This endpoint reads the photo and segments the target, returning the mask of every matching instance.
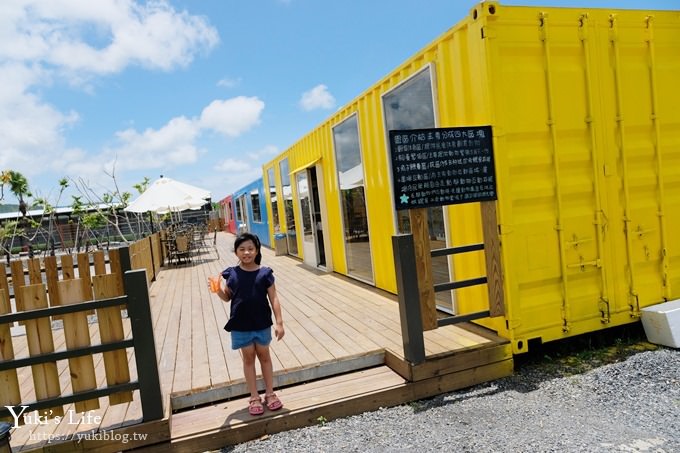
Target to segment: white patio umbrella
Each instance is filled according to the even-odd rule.
[[[126,211],[142,213],[147,212],[154,212],[158,214],[163,214],[169,212],[179,212],[189,209],[198,209],[207,203],[211,195],[209,191],[194,186],[161,176],[158,180],[154,181],[142,194],[125,208]]]

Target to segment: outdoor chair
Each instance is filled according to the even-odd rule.
[[[191,250],[189,238],[185,235],[178,235],[175,239],[176,246],[177,260],[186,262],[191,260],[190,254]]]
[[[209,252],[208,246],[205,240],[206,228],[201,226],[197,226],[193,231],[193,239],[195,251],[198,254],[204,252]]]

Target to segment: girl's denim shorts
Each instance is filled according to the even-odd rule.
[[[272,339],[271,326],[265,329],[254,331],[231,331],[231,347],[234,351],[256,343],[259,345],[265,346],[269,345]]]

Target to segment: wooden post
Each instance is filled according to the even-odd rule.
[[[409,215],[411,230],[413,236],[415,253],[417,275],[421,309],[422,325],[424,331],[437,329],[437,320],[434,285],[431,260],[431,252],[428,223],[428,216],[426,207],[419,209],[409,209]]]
[[[39,258],[32,258],[27,261],[29,274],[29,280],[30,284],[35,284],[42,283],[41,266]]]
[[[405,360],[412,364],[419,364],[425,361],[425,353],[421,314],[421,308],[419,300],[419,290],[416,275],[416,264],[413,235],[398,235],[392,237],[393,251],[395,259],[395,269],[397,281],[397,290],[399,302],[400,319],[403,347]]]
[[[16,368],[12,370],[0,371],[0,387],[4,389],[0,394],[0,406],[11,405],[17,405],[21,403],[21,395]],[[11,329],[9,324],[0,324],[0,361],[8,361],[14,359],[14,352],[11,333]],[[11,308],[8,293],[0,283],[0,314],[6,314],[11,312]],[[0,272],[5,272],[5,266],[0,263]],[[3,273],[0,281],[5,277]]]
[[[130,255],[130,251],[129,247],[125,246],[118,249],[119,253],[120,270],[122,274],[132,269],[132,267]]]
[[[140,394],[144,421],[159,420],[163,418],[163,406],[156,353],[149,296],[146,278],[146,271],[142,270],[126,271],[124,277],[124,288],[129,298],[128,311],[132,329]],[[184,360],[180,356],[179,361]]]
[[[147,275],[147,279],[148,279],[150,284],[154,280],[156,280],[156,264],[154,258],[154,248],[153,246],[154,236],[149,236],[148,238],[149,244],[148,261],[148,267],[147,267],[149,275]]]
[[[27,341],[30,357],[55,352],[51,323],[49,317],[43,317],[25,321]],[[59,376],[56,361],[31,366],[36,400],[50,399],[61,395]],[[25,304],[25,310],[48,308],[47,299],[44,284],[22,286],[19,291]],[[46,417],[51,418],[64,415],[63,408],[59,406],[41,411]]]
[[[84,300],[92,300],[91,276],[90,265],[90,257],[88,253],[80,253],[76,256],[78,267],[78,277],[81,282],[83,290]]]
[[[156,276],[156,272],[154,252],[154,242],[155,236],[148,236],[148,242],[149,250],[148,254],[149,256],[148,258],[150,262],[150,266],[148,269],[150,275],[147,276],[150,281],[155,280]]]
[[[78,266],[78,277],[81,282],[83,291],[84,299],[82,300],[92,300],[91,274],[90,267],[90,253],[79,253],[76,257],[77,262]],[[95,310],[91,310],[85,313],[89,315],[93,315]]]
[[[101,275],[106,274],[105,254],[103,250],[98,250],[93,253],[94,271],[95,275]]]
[[[23,261],[21,260],[15,260],[10,263],[11,271],[12,283],[15,299],[16,311],[24,311],[25,309],[23,298],[23,293],[20,289],[26,285],[24,274]],[[23,325],[23,322],[19,323]]]
[[[62,280],[69,280],[75,278],[75,271],[73,257],[72,255],[61,255],[60,259],[62,270]]]
[[[120,307],[109,307],[96,310],[100,332],[101,343],[103,344],[121,341],[125,339]],[[107,385],[111,386],[130,382],[130,375],[127,358],[127,352],[123,349],[112,351],[104,352],[103,356]],[[122,296],[123,289],[117,274],[95,275],[92,279],[94,296],[95,300],[99,300]],[[121,392],[109,396],[109,401],[111,405],[132,401],[133,397],[132,392]]]
[[[490,317],[502,316],[505,314],[503,285],[503,274],[501,258],[500,242],[496,210],[496,201],[486,201],[481,203],[482,224],[483,230],[487,280],[488,293]],[[540,247],[540,243],[534,246]]]
[[[46,256],[44,259],[45,272],[48,294],[49,306],[52,307],[61,305],[59,297],[59,292],[57,289],[57,285],[59,281],[59,271],[56,256]],[[52,320],[59,320],[63,319],[61,315],[53,316]]]
[[[125,272],[131,269],[131,265],[130,258],[129,249],[128,246],[109,250],[109,257],[111,274],[112,272],[119,276],[120,284],[124,289],[126,294],[128,293],[125,287],[124,276]]]
[[[67,350],[91,346],[90,334],[87,316],[86,312],[64,314],[63,318],[65,342]],[[97,384],[92,354],[70,358],[68,360],[73,393],[97,389]],[[88,284],[89,294],[85,294],[85,286],[80,278],[60,281],[58,285],[58,289],[62,306],[80,303],[92,299],[91,290]],[[98,399],[75,402],[76,412],[82,412],[100,408]]]
[[[10,292],[9,287],[9,283],[7,277],[7,270],[4,264],[0,262],[0,289],[4,290],[7,297],[8,309],[11,308],[9,304],[9,296]]]

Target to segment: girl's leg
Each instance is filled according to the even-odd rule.
[[[259,394],[257,389],[255,361],[256,355],[256,349],[255,345],[250,345],[240,349],[243,362],[243,367],[244,375],[248,389],[252,398],[259,398]]]
[[[281,402],[274,392],[273,387],[273,367],[269,347],[257,344],[255,346],[257,356],[260,362],[261,368],[266,390],[264,400],[266,406],[272,411],[280,409],[283,406]]]
[[[260,363],[263,378],[265,385],[265,393],[268,394],[273,393],[273,367],[270,352],[269,345],[261,345],[256,343],[254,350]]]

